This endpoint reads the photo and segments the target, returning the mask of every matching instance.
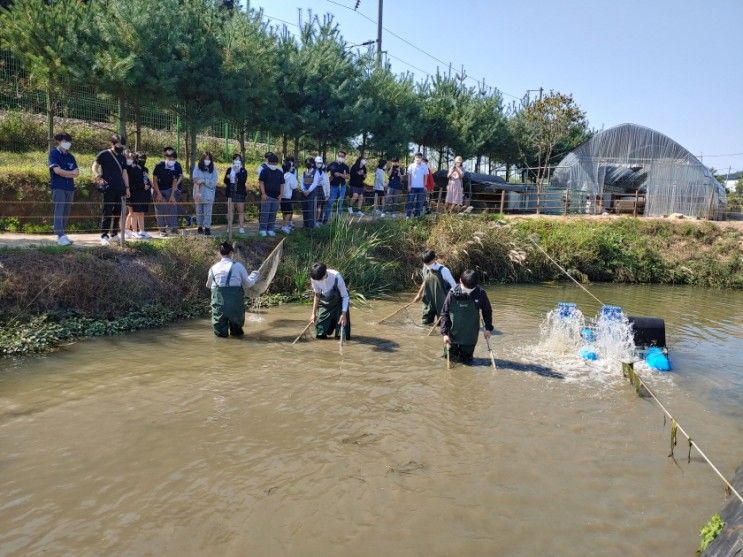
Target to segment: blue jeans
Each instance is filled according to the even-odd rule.
[[[54,216],[53,225],[54,233],[59,237],[65,234],[65,230],[67,225],[74,197],[74,191],[58,189],[52,189],[51,192],[54,210]]]
[[[279,199],[268,197],[266,201],[261,201],[259,219],[259,230],[268,232],[275,230],[276,215],[279,209]]]
[[[406,208],[406,214],[408,217],[413,215],[417,217],[420,216],[426,200],[426,192],[424,188],[414,188],[409,191]]]
[[[324,223],[328,221],[334,205],[337,200],[338,204],[337,215],[343,212],[343,205],[346,195],[346,185],[334,186],[331,185],[330,190],[329,198],[326,202],[323,218]]]

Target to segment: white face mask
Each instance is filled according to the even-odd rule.
[[[366,164],[366,160],[363,160],[363,158],[360,162],[361,166],[365,166]]]
[[[134,164],[134,160],[128,157],[126,161],[128,166],[132,166]]]
[[[211,164],[211,160],[209,159],[204,159],[203,163],[205,166],[209,166]]]
[[[175,161],[173,160],[166,160],[165,163],[166,167],[171,169],[174,168],[175,164]]]
[[[240,161],[233,161],[232,165],[233,169],[238,170],[242,168],[242,162]]]
[[[69,141],[64,141],[60,142],[60,147],[65,150],[69,150],[71,147],[72,143]]]
[[[337,161],[340,163],[342,163],[346,160],[344,159],[346,158],[338,156],[340,157],[337,157]]]
[[[463,285],[460,282],[460,287],[463,293],[468,294],[472,293],[474,289],[475,288],[467,288]]]

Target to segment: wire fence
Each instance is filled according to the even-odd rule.
[[[465,197],[463,205],[447,204],[445,190],[436,190],[417,206],[407,192],[382,195],[366,192],[361,203],[349,194],[327,211],[345,218],[356,218],[360,223],[378,219],[445,214],[533,215],[538,214],[555,216],[618,215],[642,217],[644,208],[642,196],[616,196],[604,207],[605,200],[586,199],[578,206],[559,192],[517,193],[503,190],[495,192],[474,192]],[[52,233],[54,223],[55,203],[49,198],[39,200],[5,200],[0,203],[0,231],[27,233]],[[145,209],[143,216],[144,229],[152,231],[190,228],[198,226],[197,204],[187,191],[183,191],[175,202],[157,202],[151,199],[137,205]],[[253,226],[259,220],[262,204],[258,192],[250,191],[244,203],[232,203],[224,194],[224,188],[219,187],[215,201],[204,208],[209,217],[209,225],[219,227],[228,226],[231,214],[235,233],[243,222],[247,226]],[[66,209],[66,232],[104,234],[101,221],[104,204],[102,199],[73,200]],[[309,212],[307,203],[302,203],[302,193],[296,193],[293,199],[284,201],[284,206],[278,209],[277,228],[283,226],[283,210],[291,206],[292,224],[301,227],[306,215],[312,221],[321,222],[327,213],[325,197],[313,198]],[[728,220],[743,221],[743,212],[738,208],[699,218],[714,218]],[[125,216],[135,209],[126,198],[121,198]]]

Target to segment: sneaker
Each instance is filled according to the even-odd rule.
[[[270,229],[267,233],[268,236],[271,237],[275,237],[276,235],[275,231],[271,230]]]
[[[164,230],[160,232],[159,235],[161,238],[165,238],[168,237],[168,232]]]
[[[100,244],[103,246],[107,246],[110,244],[110,240],[108,236],[102,236],[100,240]]]
[[[261,237],[265,237],[267,236],[267,232],[263,230],[261,230],[260,229],[259,234]]]
[[[356,212],[356,216],[362,217],[366,215],[365,214],[363,211],[359,210]]]
[[[239,229],[239,234],[245,234],[246,232],[244,228],[242,227],[240,228]]]
[[[174,235],[178,235],[179,233],[179,229],[177,228],[173,228],[172,227],[171,232]]]
[[[129,230],[126,230],[125,233],[125,238],[129,239],[130,238],[136,238],[137,236],[137,234]]]
[[[210,227],[209,229],[208,227],[204,229],[204,235],[209,236],[211,235]]]
[[[321,222],[315,222],[315,228],[319,228],[323,226],[323,223]]]
[[[386,213],[385,212],[381,212],[380,215],[381,218],[385,218],[386,217]]]
[[[197,234],[203,234],[203,229],[200,225],[197,230]]]
[[[350,207],[348,208],[349,214],[353,216],[354,215],[354,211],[352,207]]]
[[[148,233],[145,231],[141,231],[140,234],[141,238],[144,239],[152,239],[152,236]]]
[[[63,236],[58,237],[57,244],[61,246],[67,246],[71,244],[71,240],[65,235],[61,235]]]

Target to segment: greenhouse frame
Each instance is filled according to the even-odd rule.
[[[549,190],[562,192],[566,212],[595,214],[607,211],[621,212],[622,203],[627,201],[633,205],[635,214],[648,216],[666,216],[677,214],[700,218],[716,218],[724,209],[726,202],[726,191],[699,159],[679,144],[663,134],[647,127],[627,123],[600,132],[565,156],[556,168],[549,181]]]

